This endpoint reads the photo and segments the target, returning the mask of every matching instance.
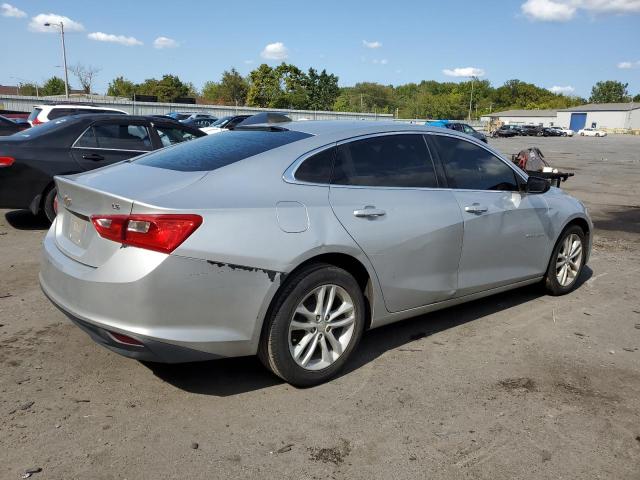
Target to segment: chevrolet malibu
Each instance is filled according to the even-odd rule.
[[[592,223],[582,203],[537,177],[530,177],[487,145],[467,135],[439,128],[378,122],[310,121],[244,127],[171,147],[84,174],[56,178],[59,212],[45,239],[40,281],[46,296],[95,341],[120,354],[145,361],[182,362],[257,354],[268,369],[295,386],[310,386],[332,378],[352,356],[365,330],[514,288],[541,283],[551,295],[567,294],[575,288],[590,251]]]

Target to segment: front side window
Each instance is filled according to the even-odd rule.
[[[171,127],[160,127],[156,126],[156,129],[162,143],[163,147],[172,145],[197,138],[194,134],[179,128]]]
[[[332,184],[345,185],[392,187],[425,188],[437,187],[437,182],[432,162],[422,135],[410,134],[396,134],[379,136],[346,143],[339,146],[333,173]]]
[[[483,190],[517,191],[518,185],[514,171],[504,162],[487,150],[483,148],[465,140],[447,136],[433,135],[432,139],[437,153],[444,168],[449,187],[456,189]]]
[[[78,139],[73,146],[80,148],[96,148],[98,147],[94,129],[93,127],[89,127]]]
[[[111,149],[142,151],[148,151],[152,149],[151,141],[149,135],[148,129],[144,126],[140,125],[134,125],[123,123],[117,124],[102,124],[94,126],[94,132],[97,142],[98,148]]]

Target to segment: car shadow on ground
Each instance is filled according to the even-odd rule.
[[[28,210],[17,210],[13,211],[9,211],[4,215],[8,223],[14,228],[20,230],[48,230],[51,224],[43,215],[34,215]]]
[[[356,352],[339,376],[349,375],[388,351],[405,346],[415,341],[455,327],[531,301],[546,294],[540,286],[531,285],[417,317],[382,327],[366,332]],[[173,365],[152,363],[144,363],[157,377],[187,392],[224,397],[261,389],[283,383],[280,379],[269,373],[261,364],[257,357],[243,357],[194,363]],[[586,265],[579,280],[578,289],[593,276],[593,271]],[[421,350],[430,347],[422,345]]]

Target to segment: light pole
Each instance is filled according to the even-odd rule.
[[[43,25],[47,27],[55,26],[60,28],[62,44],[63,58],[63,62],[65,85],[65,95],[67,99],[69,99],[68,82],[68,75],[67,66],[66,51],[64,33],[64,26],[62,21],[59,23],[52,23],[48,22]]]
[[[469,110],[468,120],[470,123],[471,119],[472,109],[473,96],[474,86],[474,82],[476,78],[475,76],[471,76],[472,83],[471,86],[471,95],[470,99]]]

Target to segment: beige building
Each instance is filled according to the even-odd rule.
[[[570,128],[575,131],[585,128],[595,128],[612,131],[619,130],[635,130],[640,129],[640,103],[628,102],[630,103],[616,103],[590,104],[559,110],[557,114],[557,125]]]

